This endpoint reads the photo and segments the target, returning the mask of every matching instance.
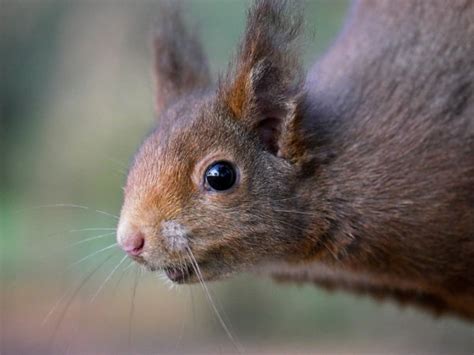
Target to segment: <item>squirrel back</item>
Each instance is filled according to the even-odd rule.
[[[351,15],[342,33],[328,53],[315,65],[307,81],[307,131],[326,132],[322,140],[322,166],[318,183],[327,186],[325,196],[332,207],[330,237],[337,257],[331,263],[331,277],[327,276],[327,264],[316,266],[313,281],[332,287],[341,287],[382,296],[393,296],[403,301],[422,303],[440,311],[454,307],[458,311],[473,316],[474,296],[474,255],[474,3],[470,1],[440,1],[422,2],[358,1],[353,6]]]

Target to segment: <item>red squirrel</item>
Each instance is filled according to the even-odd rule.
[[[185,28],[179,9],[171,7],[164,11],[154,39],[157,123],[135,156],[129,172],[117,234],[118,243],[130,257],[153,271],[163,270],[173,282],[181,284],[220,279],[242,271],[254,271],[281,280],[313,283],[331,289],[342,289],[416,305],[433,311],[474,319],[474,0],[355,1],[340,36],[306,75],[300,63],[301,35],[303,24],[301,3],[289,1],[259,0],[250,6],[245,33],[226,73],[213,83],[196,33]]]

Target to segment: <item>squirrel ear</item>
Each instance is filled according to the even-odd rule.
[[[204,54],[200,43],[194,31],[187,30],[183,22],[180,6],[178,2],[165,1],[160,4],[160,11],[159,22],[154,37],[155,64],[156,88],[156,105],[158,113],[162,111],[169,103],[181,95],[196,90],[202,89],[206,87],[210,84],[210,76],[206,58]]]
[[[249,10],[246,29],[235,60],[231,63],[229,71],[219,82],[219,94],[221,100],[235,118],[243,122],[258,134],[267,150],[275,154],[285,155],[285,151],[289,152],[288,147],[284,147],[285,142],[295,141],[288,136],[295,133],[287,131],[296,127],[297,113],[297,108],[302,92],[303,75],[299,61],[298,41],[303,25],[301,8],[297,2],[291,1],[257,0]]]

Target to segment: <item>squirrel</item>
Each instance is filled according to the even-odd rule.
[[[327,51],[306,74],[300,62],[301,36],[304,22],[302,4],[291,1],[256,0],[249,8],[245,32],[227,71],[213,84],[204,54],[195,31],[186,29],[179,6],[166,7],[154,38],[157,124],[135,155],[127,178],[117,234],[118,245],[132,258],[152,271],[162,270],[173,282],[181,284],[222,279],[239,272],[256,272],[279,280],[306,283],[394,300],[440,314],[450,314],[474,320],[474,0],[355,1],[341,33]]]

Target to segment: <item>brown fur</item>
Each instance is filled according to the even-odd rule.
[[[466,0],[447,2],[442,0],[397,2],[364,0],[356,2],[343,32],[333,46],[315,66],[306,80],[302,80],[297,41],[301,26],[301,12],[291,1],[256,1],[250,11],[246,31],[236,57],[214,90],[208,86],[207,66],[196,38],[187,34],[177,12],[163,19],[163,30],[156,41],[159,120],[156,129],[147,139],[136,156],[128,178],[120,224],[128,226],[119,230],[119,239],[137,229],[146,235],[144,252],[137,260],[154,269],[181,264],[187,255],[172,247],[161,229],[161,222],[172,221],[187,230],[184,239],[200,264],[205,279],[212,280],[240,271],[253,270],[271,274],[280,279],[315,283],[327,288],[338,288],[423,306],[438,312],[448,312],[474,319],[474,54],[474,2]],[[226,159],[239,168],[240,178],[235,188],[222,193],[207,191],[203,185],[203,176],[208,163]],[[169,32],[169,18],[179,24],[178,30]],[[196,274],[185,281],[196,282]]]

